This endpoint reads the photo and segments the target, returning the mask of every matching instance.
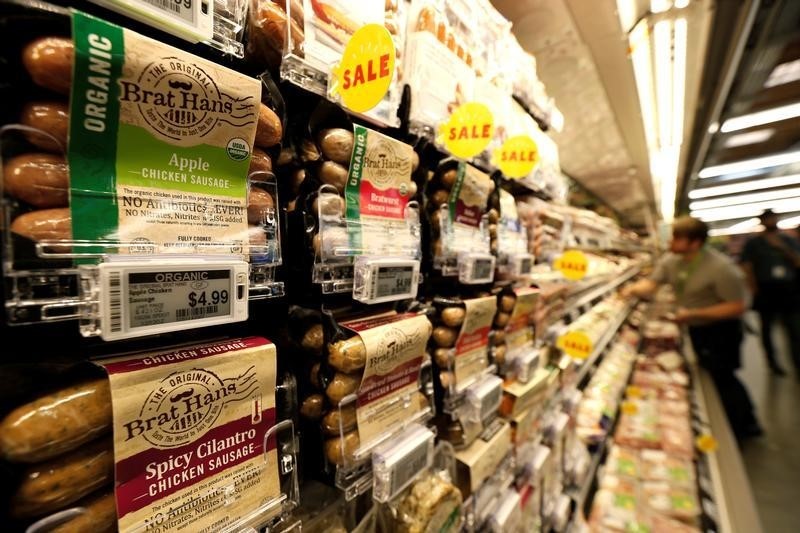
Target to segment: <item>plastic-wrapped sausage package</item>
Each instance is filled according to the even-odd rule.
[[[294,460],[294,428],[285,415],[293,410],[295,390],[291,384],[277,379],[275,346],[265,338],[249,337],[116,357],[98,362],[108,376],[79,380],[15,408],[0,423],[0,453],[6,461],[26,465],[12,497],[12,516],[30,524],[30,531],[83,531],[90,526],[100,531],[136,530],[154,522],[169,530],[188,520],[199,527],[212,524],[215,530],[226,531],[268,525],[297,504],[295,469],[278,468],[279,461]]]
[[[5,113],[2,134],[4,208],[11,223],[6,227],[9,274],[28,269],[68,271],[79,264],[96,264],[109,255],[140,257],[158,255],[234,255],[250,261],[252,294],[264,297],[283,294],[282,284],[275,282],[273,269],[281,263],[276,185],[270,162],[279,153],[282,136],[283,99],[268,78],[252,78],[87,14],[44,5],[28,6],[5,4],[5,14],[26,30],[4,37],[4,58],[20,78],[11,95],[20,113]],[[15,296],[21,301],[32,296],[22,291]],[[25,291],[23,283],[14,288]]]
[[[488,209],[489,198],[495,187],[495,182],[486,174],[474,167],[456,159],[446,159],[439,164],[434,173],[430,174],[425,189],[425,206],[431,229],[431,252],[434,267],[445,276],[458,276],[459,282],[467,284],[480,284],[491,283],[494,278],[496,260],[491,246],[490,227],[499,221],[499,213],[494,209]]]

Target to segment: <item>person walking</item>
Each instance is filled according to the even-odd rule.
[[[791,355],[799,379],[800,377],[800,304],[797,300],[799,279],[797,274],[800,267],[800,244],[792,236],[782,234],[778,228],[778,216],[770,210],[765,210],[760,217],[764,230],[746,243],[741,254],[740,261],[745,272],[749,287],[753,295],[753,308],[759,315],[761,323],[761,340],[768,363],[772,372],[778,375],[785,375],[785,371],[778,362],[772,337],[773,327],[777,322],[782,322],[788,335]]]
[[[661,284],[670,284],[675,291],[677,303],[676,321],[687,326],[692,346],[700,366],[708,372],[715,384],[730,424],[737,438],[742,439],[761,435],[763,431],[756,418],[749,392],[735,374],[741,363],[741,344],[743,337],[742,316],[746,308],[745,302],[746,288],[741,271],[727,256],[707,246],[708,226],[700,220],[683,216],[674,221],[669,253],[660,260],[650,278],[643,279],[625,288],[622,295],[643,297],[651,295]]]

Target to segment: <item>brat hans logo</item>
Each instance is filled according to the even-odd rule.
[[[418,345],[424,345],[420,342],[420,336],[416,331],[411,335],[397,327],[392,327],[385,332],[381,342],[381,346],[377,353],[381,354],[371,359],[371,366],[374,368],[377,375],[385,375],[391,373],[397,367],[400,357],[406,355],[408,350]]]
[[[165,377],[161,381],[146,398],[137,418],[123,423],[125,441],[141,436],[151,444],[159,448],[173,448],[195,440],[212,427],[222,412],[226,404],[233,402],[242,402],[259,393],[259,388],[254,365],[237,377],[223,379],[213,372],[197,368],[174,372]]]
[[[403,178],[411,175],[411,160],[396,150],[395,144],[391,141],[381,139],[371,146],[368,146],[364,160],[364,170],[370,172],[370,179],[378,188],[383,189],[388,188],[396,179]]]
[[[221,91],[212,76],[199,64],[187,62],[180,58],[171,56],[158,59],[146,65],[138,76],[120,79],[120,101],[135,104],[141,116],[151,128],[168,139],[175,140],[202,137],[209,133],[220,123],[226,123],[236,128],[246,127],[255,121],[256,95],[236,98]]]

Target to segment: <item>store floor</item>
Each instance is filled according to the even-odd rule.
[[[791,364],[784,332],[777,330],[773,332],[781,363],[788,375],[784,377],[776,377],[769,373],[759,336],[747,334],[744,346],[744,368],[739,374],[750,391],[765,432],[763,437],[747,441],[740,447],[765,533],[787,533],[797,531],[800,514],[800,410],[800,383]],[[753,314],[747,318],[753,326],[759,324],[757,316]]]

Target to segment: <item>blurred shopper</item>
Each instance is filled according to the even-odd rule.
[[[625,291],[628,295],[647,296],[653,293],[659,285],[667,283],[674,288],[678,306],[675,320],[687,325],[693,348],[700,365],[707,370],[714,382],[734,433],[740,439],[761,435],[763,431],[755,418],[753,405],[746,389],[735,373],[741,363],[741,344],[743,337],[741,317],[745,310],[745,283],[741,272],[729,258],[705,245],[709,229],[704,222],[690,217],[682,217],[674,221],[670,252],[658,263],[652,276],[627,287]]]
[[[762,344],[770,367],[773,373],[781,375],[786,373],[777,360],[772,338],[773,325],[777,322],[782,322],[788,333],[791,355],[799,378],[800,376],[800,303],[798,303],[798,268],[800,268],[800,244],[793,237],[781,233],[778,228],[778,217],[770,210],[765,210],[760,219],[765,231],[753,237],[746,243],[741,256],[741,262],[746,274],[748,284],[754,296],[753,307],[760,315]]]

